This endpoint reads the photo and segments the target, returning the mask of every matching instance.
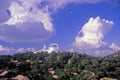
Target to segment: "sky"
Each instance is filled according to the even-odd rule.
[[[80,53],[85,53],[89,55],[98,56],[103,56],[108,55],[116,51],[120,50],[120,36],[119,38],[120,30],[120,1],[118,0],[1,0],[0,3],[0,54],[12,54],[20,52],[32,51],[39,50],[41,49],[43,45],[49,46],[52,43],[56,43],[60,46],[60,50],[66,50],[64,51],[73,50]]]

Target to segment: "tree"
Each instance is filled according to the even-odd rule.
[[[31,70],[30,63],[26,62],[21,62],[17,67],[19,71],[23,74],[27,72],[25,71],[30,71]]]

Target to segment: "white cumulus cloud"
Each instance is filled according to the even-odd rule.
[[[45,12],[41,9],[37,7],[40,3],[42,1],[38,0],[34,1],[36,0],[31,0],[29,3],[29,0],[21,0],[21,5],[20,2],[12,2],[11,7],[10,5],[9,9],[11,13],[11,18],[6,22],[4,23],[10,25],[15,25],[17,23],[21,23],[31,21],[29,22],[33,22],[42,23],[44,28],[48,31],[52,32],[53,30],[53,26],[51,20],[52,22],[52,19],[49,14],[48,12]]]
[[[115,43],[113,43],[108,47],[116,51],[120,50],[120,46],[119,46]]]
[[[9,15],[9,19],[8,17],[7,20],[0,24],[0,40],[2,40],[8,42],[38,42],[47,40],[54,32],[55,31],[53,26],[52,19],[50,14],[46,9],[45,11],[44,7],[38,7],[42,4],[42,0],[30,0],[32,1],[26,0],[12,0],[11,3],[7,4],[8,6],[2,10],[5,11],[7,10],[7,12],[5,12]],[[45,34],[47,35],[44,35]]]
[[[102,47],[103,46],[107,45],[107,42],[103,41],[105,34],[109,31],[110,31],[114,23],[115,22],[104,19],[101,19],[99,16],[95,18],[91,17],[87,23],[83,25],[82,29],[78,32],[78,34],[75,38],[75,43],[74,41],[73,46],[81,50],[86,49],[84,50],[89,49],[97,49]]]

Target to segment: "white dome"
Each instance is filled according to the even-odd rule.
[[[55,43],[51,43],[53,44],[50,44],[48,48],[50,54],[52,51],[56,51],[55,52],[59,50],[59,45]]]

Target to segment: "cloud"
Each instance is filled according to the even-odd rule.
[[[2,23],[8,20],[10,17],[7,11],[9,6],[10,6],[11,2],[11,0],[1,0],[0,3],[0,23]]]
[[[27,22],[23,23],[18,23],[15,25],[9,25],[5,24],[7,25],[2,25],[0,28],[0,39],[3,41],[10,42],[14,43],[12,42],[37,42],[44,41],[50,37],[51,34],[52,36],[52,34],[44,29],[42,24],[34,22],[35,23],[31,22]]]
[[[106,49],[100,50],[99,49],[94,51],[94,54],[92,50],[91,52],[95,55],[93,56],[104,56],[109,55],[115,52],[113,49],[108,49],[110,48]]]
[[[113,43],[108,47],[116,51],[120,50],[120,46],[119,46],[115,43]]]
[[[92,49],[99,49],[105,47],[107,44],[107,42],[103,41],[104,38],[106,33],[111,30],[112,27],[114,23],[113,21],[105,20],[107,19],[102,19],[98,16],[95,18],[91,17],[87,23],[83,25],[82,29],[78,32],[78,34],[75,38],[75,43],[74,41],[73,46],[80,50],[86,50],[84,51],[89,50],[91,50],[96,51]]]
[[[55,11],[61,8],[64,8],[64,6],[70,3],[80,4],[85,3],[97,3],[103,1],[101,0],[46,0],[47,3],[48,1],[48,8],[54,11]]]
[[[54,0],[30,0],[32,1],[26,0],[3,0],[5,1],[0,1],[0,40],[2,40],[8,42],[38,42],[47,40],[54,32],[55,31],[53,26],[51,14],[51,10],[57,10],[70,3],[96,3],[102,0],[91,0],[93,1],[85,0],[60,0],[62,1]],[[45,36],[43,35],[46,34]]]
[[[45,11],[37,7],[41,1],[40,0],[36,0],[35,2],[35,0],[31,0],[31,2],[28,1],[30,0],[22,0],[21,3],[22,3],[21,6],[19,1],[19,3],[17,2],[12,2],[11,7],[10,5],[9,9],[11,13],[11,18],[6,22],[4,23],[10,25],[15,25],[13,24],[27,22],[29,21],[32,22],[42,23],[44,28],[48,31],[52,32],[53,30],[52,19],[48,12],[43,12]]]
[[[33,48],[16,48],[18,49],[14,48],[11,48],[5,47],[2,45],[0,45],[0,55],[4,55],[11,54],[11,55],[15,53],[22,53],[28,51],[35,51],[35,49]]]
[[[0,53],[4,53],[6,50],[6,52],[10,51],[10,49],[6,47],[3,47],[1,44],[0,46]]]
[[[94,48],[98,48],[107,44],[108,43],[103,41],[103,40],[106,33],[111,30],[112,27],[114,23],[112,22],[114,21],[109,21],[104,19],[100,19],[99,15],[98,17],[94,18],[91,17],[88,22],[84,25],[83,24],[82,30],[79,31],[77,36],[76,36],[74,45],[75,45],[80,49],[84,48],[85,47],[89,49]]]
[[[9,18],[6,18],[9,20],[0,20],[2,22],[0,26],[0,40],[2,40],[8,42],[38,42],[47,40],[54,32],[55,31],[53,26],[52,19],[49,13],[50,12],[48,12],[43,8],[39,7],[40,3],[41,4],[42,0],[30,0],[32,1],[26,0],[14,0],[14,1],[12,0],[10,5],[5,8],[3,8],[3,11],[6,11],[6,9],[9,13]],[[0,6],[1,8],[1,4]],[[5,17],[4,15],[3,17]]]
[[[48,39],[54,34],[55,30],[53,26],[53,20],[51,16],[54,12],[55,11],[56,11],[60,8],[61,8],[70,3],[96,3],[102,1],[102,0],[69,0],[29,0],[2,0],[4,1],[0,1],[0,40],[2,40],[8,42],[37,42],[44,41]]]

